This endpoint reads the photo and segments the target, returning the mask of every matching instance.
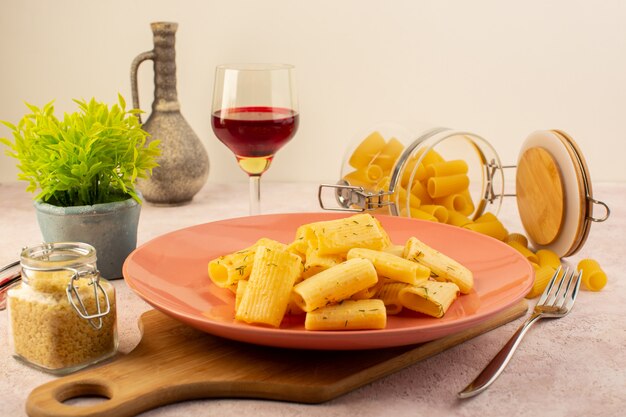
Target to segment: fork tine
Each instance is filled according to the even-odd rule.
[[[569,291],[575,276],[575,270],[573,270],[569,273],[569,277],[563,275],[562,281],[568,280],[564,290],[561,294],[557,294],[554,306],[558,308],[562,308],[568,298]]]
[[[569,271],[569,267],[566,267],[558,283],[558,285],[556,289],[548,298],[544,305],[554,305],[558,296],[560,292],[566,277]]]
[[[581,281],[582,274],[582,270],[581,269],[576,277],[575,285],[569,298],[566,302],[564,306],[565,309],[569,311],[572,307],[578,294]]]
[[[559,266],[552,277],[543,293],[537,303],[537,305],[543,305],[545,302],[562,268],[563,267]]]

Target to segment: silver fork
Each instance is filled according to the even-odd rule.
[[[494,382],[504,369],[529,328],[541,318],[562,318],[570,312],[577,296],[581,280],[582,270],[576,275],[574,270],[568,275],[569,267],[561,275],[561,267],[559,267],[554,274],[536,305],[531,316],[516,332],[479,375],[463,390],[457,394],[459,398],[468,398],[483,392]],[[559,284],[556,289],[552,291],[555,284]]]

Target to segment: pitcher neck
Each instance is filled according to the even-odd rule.
[[[175,35],[178,24],[170,22],[156,22],[151,24],[153,33],[154,51],[154,68],[155,86],[153,106],[153,110],[160,111],[178,111],[180,107],[177,96],[175,50]]]

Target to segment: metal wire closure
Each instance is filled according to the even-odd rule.
[[[515,165],[507,165],[499,166],[497,162],[492,158],[488,164],[487,164],[485,172],[486,176],[486,180],[485,193],[483,199],[489,202],[489,203],[493,203],[497,198],[508,197],[515,197],[517,194],[506,194],[508,193],[497,194],[494,190],[493,186],[494,182],[493,180],[498,169],[514,169],[518,167]]]
[[[379,191],[378,193],[373,193],[365,191],[363,187],[351,186],[344,181],[341,181],[337,184],[321,184],[318,189],[318,200],[321,208],[325,210],[329,210],[353,212],[362,212],[392,205],[394,203],[388,200],[392,192]],[[335,193],[336,199],[340,207],[329,207],[324,204],[322,196],[323,190],[329,188],[334,189]]]
[[[72,271],[73,275],[66,289],[68,300],[81,318],[88,320],[89,323],[94,329],[99,330],[103,325],[102,317],[106,316],[110,311],[110,302],[107,294],[99,282],[100,275],[97,269],[93,270],[86,270],[80,271],[70,268],[65,268]],[[96,314],[89,314],[79,294],[75,285],[75,281],[86,276],[90,276],[90,281],[89,285],[93,287],[94,295],[94,299],[96,306]],[[103,313],[101,309],[100,300],[98,293],[99,289],[106,302],[106,309]],[[75,297],[78,302],[79,307],[74,300]],[[97,319],[96,324],[93,322]]]

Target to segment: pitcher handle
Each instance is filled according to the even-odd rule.
[[[131,89],[133,104],[133,109],[140,109],[139,100],[137,78],[137,74],[139,66],[141,63],[147,60],[154,60],[155,56],[155,51],[148,51],[140,54],[132,61],[131,66]],[[141,117],[138,113],[139,122],[142,123]]]

